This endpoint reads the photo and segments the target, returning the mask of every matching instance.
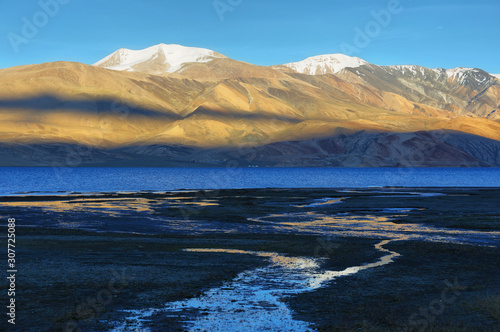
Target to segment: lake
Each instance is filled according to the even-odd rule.
[[[0,195],[61,193],[74,192],[108,192],[123,191],[127,192],[146,191],[166,191],[186,189],[215,189],[270,188],[361,188],[390,186],[411,187],[500,187],[500,168],[494,168],[49,168],[29,168],[5,167],[0,169]]]

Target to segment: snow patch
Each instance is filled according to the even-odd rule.
[[[468,74],[473,71],[478,71],[472,68],[468,68],[458,67],[459,68],[451,69],[447,70],[446,72],[449,78],[459,77],[459,78],[464,76],[464,75]]]
[[[451,80],[462,85],[470,83],[474,81],[480,85],[484,85],[491,81],[490,75],[486,75],[482,70],[474,68],[466,68],[460,67],[453,69],[434,68],[434,69],[413,65],[393,65],[384,67],[392,70],[397,71],[406,76],[419,77],[429,80],[434,80],[443,77]],[[435,73],[436,77],[433,77]]]
[[[480,69],[459,67],[454,69],[450,69],[446,71],[448,78],[450,78],[454,81],[458,81],[461,85],[465,84],[468,80],[472,79],[481,84],[485,84],[492,79],[482,74],[481,73]]]
[[[173,73],[181,69],[187,63],[206,63],[218,58],[228,58],[223,55],[207,49],[181,46],[182,45],[172,45],[160,44],[141,50],[132,50],[123,48],[117,51],[94,64],[94,66],[98,66],[113,70],[124,71],[136,71],[134,67],[141,64],[154,61],[159,59],[159,63],[170,66],[165,72]],[[164,57],[164,61],[160,60]]]
[[[422,67],[421,67],[414,65],[394,65],[392,66],[388,66],[389,68],[402,72],[403,75],[410,74],[414,76],[416,76],[418,73],[423,71]]]
[[[356,68],[370,63],[356,57],[352,57],[342,54],[331,54],[329,55],[322,55],[310,57],[302,61],[285,64],[283,65],[304,74],[313,75],[320,75],[330,73],[336,73],[346,68]]]
[[[415,77],[417,76],[421,77],[425,79],[433,80],[438,78],[443,75],[446,75],[446,70],[441,68],[433,69],[421,66],[415,65],[394,65],[390,66],[386,66],[386,68],[397,71],[401,73],[406,76],[411,76]]]

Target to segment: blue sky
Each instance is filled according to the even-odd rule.
[[[214,0],[119,0],[44,0],[38,1],[0,0],[0,68],[53,61],[74,61],[91,64],[120,48],[140,49],[161,43],[209,48],[235,59],[261,65],[271,65],[303,60],[309,56],[350,51],[354,55],[379,65],[400,64],[413,64],[431,67],[453,68],[459,66],[481,68],[492,73],[500,74],[500,0],[441,0],[355,0],[351,1],[323,0],[294,1],[288,0],[217,0],[218,10],[214,7]],[[378,22],[372,14],[386,12]]]

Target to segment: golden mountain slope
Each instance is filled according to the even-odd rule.
[[[131,146],[168,145],[176,144],[196,148],[224,148],[241,146],[261,146],[272,143],[321,139],[341,134],[363,131],[385,133],[408,133],[433,130],[454,130],[500,141],[500,126],[498,122],[476,117],[459,117],[455,112],[411,101],[400,95],[355,82],[347,82],[332,75],[312,76],[252,65],[228,59],[217,59],[207,63],[188,64],[180,73],[159,76],[143,73],[114,71],[76,63],[60,62],[18,67],[0,70],[0,143],[60,143],[83,144],[107,149]]]
[[[500,94],[500,80],[479,69],[467,69],[458,76],[451,76],[454,70],[432,69],[416,66],[377,66],[372,64],[355,68],[347,68],[335,75],[345,81],[381,91],[399,95],[410,101],[453,112],[456,115],[488,118],[492,120],[500,121]]]

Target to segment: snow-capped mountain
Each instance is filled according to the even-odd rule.
[[[313,75],[334,74],[346,68],[355,68],[364,65],[368,65],[369,63],[357,57],[352,57],[342,54],[331,54],[329,55],[322,55],[310,57],[302,61],[298,62],[283,65],[304,74]]]
[[[94,64],[96,66],[109,69],[121,71],[144,72],[159,74],[164,73],[174,73],[182,70],[183,66],[188,63],[206,63],[218,58],[227,58],[226,56],[210,50],[201,48],[187,47],[179,45],[172,45],[160,44],[141,50],[132,50],[123,48],[115,52]]]
[[[490,74],[493,76],[499,79],[500,79],[500,74]]]
[[[498,96],[500,85],[494,76],[480,69],[459,67],[454,69],[446,69],[440,68],[434,69],[413,65],[403,65],[383,66],[371,65],[354,68],[348,68],[334,75],[344,80],[352,83],[356,83],[382,91],[399,95],[411,101],[457,113],[464,116],[478,116],[493,119],[500,119],[500,115],[495,111],[498,107]]]
[[[452,69],[446,69],[440,68],[434,69],[413,65],[394,65],[392,66],[374,66],[384,70],[391,75],[400,75],[406,79],[418,79],[422,80],[447,82],[448,84],[461,85],[473,85],[480,88],[482,85],[486,85],[494,80],[495,75],[490,74],[480,69],[474,68],[468,68],[460,67]]]
[[[291,71],[309,75],[319,75],[332,74],[346,82],[383,92],[398,95],[413,103],[419,103],[465,116],[471,115],[500,120],[500,114],[496,111],[498,107],[498,91],[500,87],[498,78],[480,69],[459,67],[454,69],[433,69],[415,65],[403,65],[381,66],[370,63],[362,59],[341,54],[335,54],[314,56],[301,61],[280,66],[264,67],[234,60],[211,50],[177,45],[160,44],[143,50],[135,51],[127,49],[120,49],[94,65],[120,71],[139,72],[158,75],[170,73],[190,79],[202,81],[218,81],[226,79],[247,78],[258,78],[287,80]],[[395,109],[401,106],[394,105]]]
[[[492,80],[491,76],[495,76],[487,73],[482,70],[474,68],[468,68],[458,67],[458,68],[446,70],[446,75],[454,81],[458,82],[463,85],[470,83],[470,81],[480,84],[485,84]]]
[[[0,89],[4,102],[0,109],[5,118],[0,122],[0,165],[44,166],[67,160],[65,145],[74,142],[95,148],[96,154],[86,158],[84,165],[134,165],[144,161],[144,165],[210,165],[223,166],[227,160],[235,160],[244,166],[251,151],[235,148],[249,143],[257,156],[251,163],[269,166],[427,166],[500,166],[500,81],[483,70],[466,68],[434,69],[414,65],[394,66],[380,66],[355,58],[339,55],[313,57],[291,66],[307,75],[285,66],[264,67],[231,59],[209,50],[162,44],[141,51],[119,50],[92,66],[65,61],[4,69],[0,69]],[[127,107],[126,115],[116,112],[116,102]],[[26,123],[27,116],[34,120]]]

